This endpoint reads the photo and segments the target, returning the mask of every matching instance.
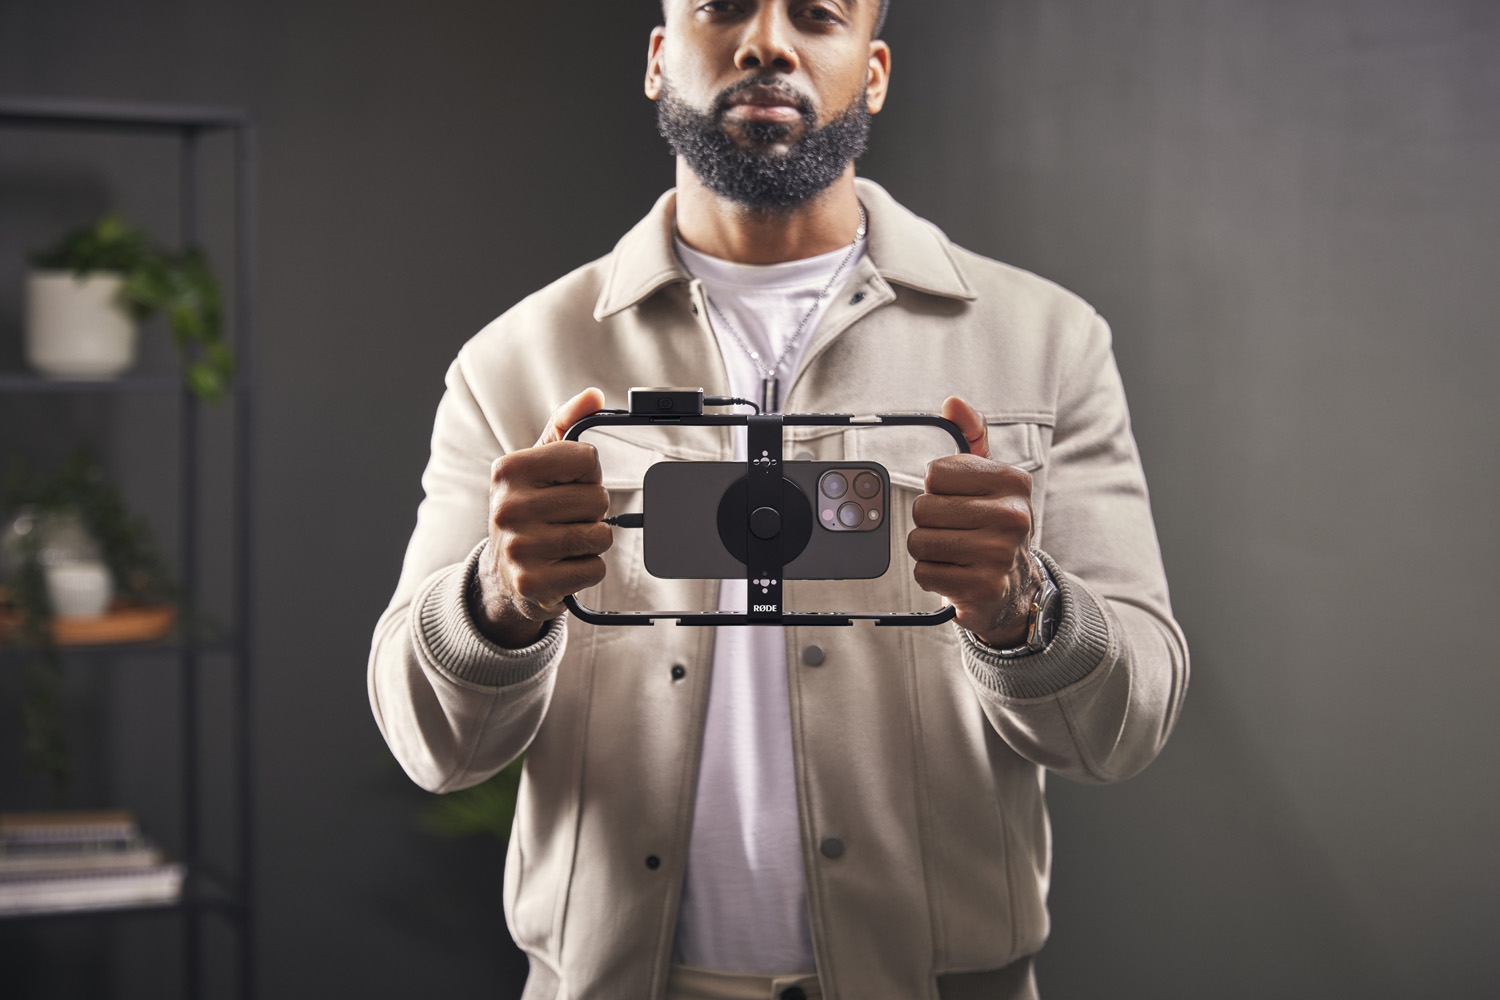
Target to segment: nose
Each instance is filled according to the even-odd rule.
[[[747,25],[744,36],[735,54],[735,64],[738,69],[768,68],[781,72],[792,72],[798,67],[798,58],[792,42],[792,26],[782,3],[765,3]]]

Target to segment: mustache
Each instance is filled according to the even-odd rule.
[[[757,76],[748,78],[726,88],[717,95],[712,106],[712,113],[716,119],[721,119],[727,113],[736,97],[746,90],[755,89],[770,91],[797,109],[804,119],[809,119],[815,114],[810,97],[788,84],[783,79],[773,76]]]

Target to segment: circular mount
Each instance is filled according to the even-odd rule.
[[[777,510],[759,507],[752,515],[748,508],[748,477],[741,477],[727,488],[719,504],[717,520],[719,536],[726,550],[741,563],[747,562],[747,527],[762,538],[776,538],[780,544],[780,562],[784,567],[802,553],[811,538],[813,519],[811,504],[796,484],[784,478]]]

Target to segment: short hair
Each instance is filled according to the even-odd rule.
[[[883,30],[889,9],[890,0],[880,0],[876,22],[871,37],[878,38]],[[661,5],[663,21],[666,21],[669,0],[661,0]]]

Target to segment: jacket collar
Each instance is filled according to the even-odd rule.
[[[952,245],[942,232],[895,201],[878,183],[856,177],[857,192],[869,216],[867,255],[883,279],[918,291],[961,300],[973,300],[976,296],[954,254]],[[594,309],[594,319],[602,320],[639,303],[668,284],[691,281],[673,251],[675,189],[663,193],[647,216],[622,237],[612,253],[604,283]]]

